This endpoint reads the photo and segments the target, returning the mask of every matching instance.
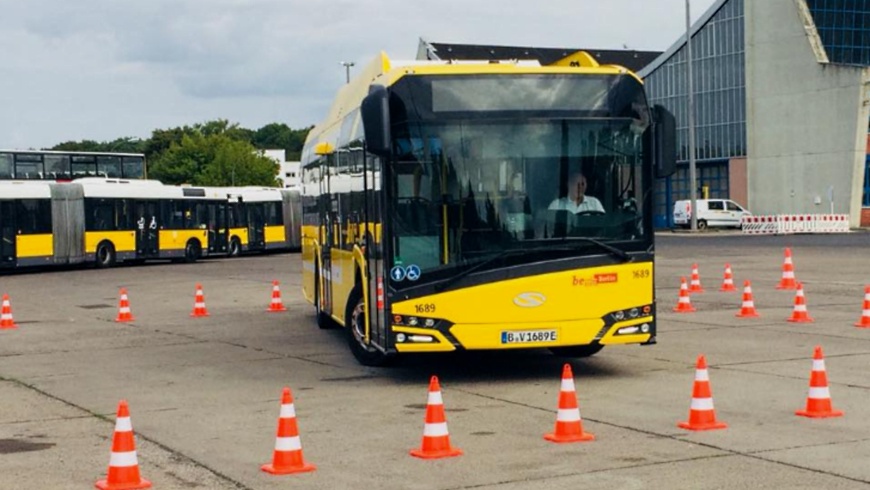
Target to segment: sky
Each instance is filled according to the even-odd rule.
[[[534,2],[493,0],[103,0],[0,0],[0,149],[44,148],[69,140],[109,141],[121,137],[148,138],[153,129],[181,126],[221,118],[254,129],[272,122],[282,122],[296,129],[317,123],[325,114],[346,76],[342,61],[365,65],[381,51],[397,61],[415,58],[420,37],[431,42],[603,49],[666,50],[685,30],[685,0],[545,0]],[[708,9],[715,0],[691,0],[693,21]]]

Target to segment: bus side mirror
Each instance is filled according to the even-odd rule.
[[[367,151],[380,157],[387,157],[391,152],[390,116],[389,109],[389,94],[385,87],[378,85],[370,87],[370,92],[363,100],[361,104],[361,116],[364,129],[365,141]]]
[[[654,129],[654,141],[655,177],[662,178],[668,177],[675,173],[676,169],[677,154],[676,147],[676,124],[675,117],[664,107],[656,104],[653,108],[653,116],[655,124]]]

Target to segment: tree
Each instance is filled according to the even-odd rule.
[[[151,161],[150,176],[167,184],[179,184],[186,183],[196,185],[223,186],[239,186],[248,185],[277,186],[276,177],[278,168],[275,162],[258,154],[253,146],[248,142],[237,140],[219,132],[212,132],[207,135],[196,132],[190,135],[184,135],[179,143],[172,143],[170,147]]]
[[[72,141],[64,142],[54,146],[50,150],[67,151],[111,152],[126,153],[142,153],[146,147],[146,142],[138,138],[130,137],[122,137],[109,142],[97,142],[92,140]]]
[[[284,149],[286,153],[286,158],[291,161],[299,159],[304,142],[311,127],[295,130],[291,129],[285,123],[270,123],[260,128],[254,133],[252,141],[257,148],[264,149]]]
[[[231,139],[224,135],[212,137],[223,141],[215,146],[215,153],[211,162],[204,170],[198,183],[202,185],[214,186],[259,185],[273,187],[281,186],[276,179],[278,167],[275,161],[259,154],[250,143]]]
[[[108,142],[99,142],[91,140],[69,141],[54,146],[52,150],[106,152],[145,153],[149,176],[169,184],[181,183],[219,185],[261,185],[274,186],[277,169],[273,161],[255,154],[255,149],[284,149],[288,160],[299,160],[305,139],[312,127],[293,129],[283,123],[270,123],[256,130],[246,129],[223,118],[166,129],[153,129],[151,137],[144,140],[130,137],[121,138]]]

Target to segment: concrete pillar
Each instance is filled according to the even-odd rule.
[[[746,72],[748,156],[747,160],[748,206],[754,214],[797,213],[828,213],[831,209],[828,199],[829,188],[833,187],[835,213],[849,213],[854,227],[859,225],[862,194],[870,95],[870,69],[830,64],[816,32],[804,0],[745,0]]]

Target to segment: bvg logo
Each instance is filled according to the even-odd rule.
[[[543,294],[535,292],[525,292],[516,296],[513,300],[514,304],[520,307],[529,308],[541,306],[546,301],[546,297]]]

